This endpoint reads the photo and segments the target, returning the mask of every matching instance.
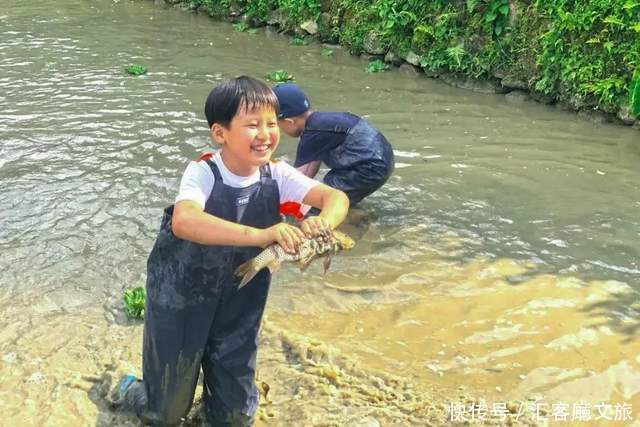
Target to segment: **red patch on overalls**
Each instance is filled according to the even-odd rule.
[[[296,202],[289,201],[280,204],[280,212],[282,215],[289,216],[293,217],[299,221],[300,221],[304,218],[304,214],[301,211],[301,204]]]
[[[197,161],[206,161],[211,159],[214,155],[214,153],[212,152],[205,152],[199,157]]]

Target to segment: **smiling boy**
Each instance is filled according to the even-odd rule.
[[[278,103],[273,91],[264,82],[244,76],[227,81],[213,89],[206,100],[205,111],[212,139],[221,147],[215,154],[210,153],[189,164],[183,176],[175,205],[166,209],[159,234],[148,260],[143,353],[143,381],[128,375],[120,383],[121,401],[130,408],[145,422],[154,425],[173,425],[186,415],[192,403],[200,368],[204,374],[203,398],[208,424],[216,426],[251,426],[260,399],[254,382],[259,328],[269,289],[270,273],[266,268],[240,290],[232,274],[238,265],[256,256],[261,249],[275,242],[292,253],[305,236],[312,237],[330,231],[342,222],[348,209],[348,199],[343,193],[310,179],[285,163],[270,160],[279,143],[280,135],[277,123]],[[279,205],[288,202],[304,203],[320,209],[320,216],[304,220],[299,228],[281,222]]]

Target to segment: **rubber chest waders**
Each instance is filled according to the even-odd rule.
[[[321,123],[308,127],[305,131],[315,131],[339,133],[347,133],[344,142],[325,154],[321,160],[331,169],[323,179],[325,184],[344,191],[349,198],[352,206],[381,187],[387,180],[393,171],[394,167],[394,157],[392,148],[386,138],[365,120],[361,119],[352,127]]]
[[[270,275],[267,269],[262,270],[248,285],[238,290],[233,271],[241,263],[257,255],[262,248],[250,247],[209,246],[179,239],[171,231],[173,205],[165,210],[158,238],[148,260],[147,294],[143,352],[144,381],[138,384],[132,399],[136,401],[136,413],[146,422],[158,425],[174,424],[187,414],[191,406],[201,366],[204,373],[203,397],[209,424],[216,426],[242,426],[251,424],[258,405],[259,394],[254,382],[259,329],[269,289]],[[208,163],[215,177],[214,187],[205,207],[205,211],[220,218],[258,228],[266,228],[280,222],[278,188],[267,165],[260,169],[261,177],[260,181],[248,187],[239,189],[225,185],[216,164],[209,159]]]

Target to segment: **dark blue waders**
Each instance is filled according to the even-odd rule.
[[[183,240],[174,236],[171,229],[173,206],[165,210],[158,238],[148,260],[147,296],[145,315],[143,352],[143,381],[133,384],[127,393],[127,399],[142,420],[153,425],[170,425],[178,423],[190,410],[201,366],[204,374],[203,396],[208,424],[212,426],[250,426],[259,403],[259,394],[254,382],[259,329],[269,290],[270,274],[267,269],[261,270],[248,285],[238,290],[233,274],[235,268],[243,262],[257,255],[262,249],[253,247],[209,246]],[[261,181],[249,187],[238,189],[225,185],[214,162],[207,160],[215,177],[214,187],[205,207],[205,211],[220,218],[258,228],[266,228],[280,222],[278,188],[270,173],[268,165],[261,168]]]
[[[320,131],[336,133],[347,133],[344,142],[328,152],[323,156],[322,160],[330,169],[323,179],[324,183],[346,193],[352,206],[381,187],[388,180],[394,169],[394,157],[392,147],[382,134],[365,120],[361,119],[352,127],[346,127],[338,125],[322,124],[305,129],[305,131]]]

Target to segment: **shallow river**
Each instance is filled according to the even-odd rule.
[[[222,79],[244,73],[263,78],[270,70],[285,69],[297,77],[317,110],[351,111],[369,118],[395,146],[397,170],[385,187],[360,205],[343,228],[357,239],[357,248],[336,258],[326,277],[317,264],[303,274],[286,267],[275,276],[267,314],[269,335],[264,347],[263,366],[277,370],[276,355],[291,338],[332,349],[312,367],[334,367],[316,377],[334,388],[322,395],[333,402],[323,413],[300,412],[296,422],[286,420],[287,405],[262,417],[269,425],[352,424],[347,408],[362,406],[334,393],[348,369],[329,354],[342,354],[363,371],[349,375],[365,384],[370,375],[394,375],[408,382],[412,390],[439,390],[441,403],[457,405],[459,393],[488,405],[527,400],[545,405],[551,421],[632,424],[640,408],[640,133],[622,126],[594,123],[558,109],[510,97],[473,93],[406,71],[366,74],[366,62],[335,47],[333,57],[324,56],[322,45],[293,46],[287,37],[262,29],[256,34],[233,32],[232,25],[149,2],[77,0],[0,2],[0,286],[0,425],[109,425],[115,422],[103,398],[115,373],[140,370],[141,325],[125,319],[120,305],[123,289],[144,282],[146,260],[164,207],[171,203],[186,163],[211,147],[202,111],[205,95]],[[425,421],[402,412],[385,412],[370,398],[372,419],[400,425]],[[130,63],[144,63],[150,71],[143,77],[127,76],[123,68]],[[284,137],[279,156],[292,161],[296,142]],[[573,413],[581,402],[590,404],[589,420],[583,412]],[[570,408],[567,420],[556,417],[562,404]],[[298,366],[286,357],[280,365]]]

